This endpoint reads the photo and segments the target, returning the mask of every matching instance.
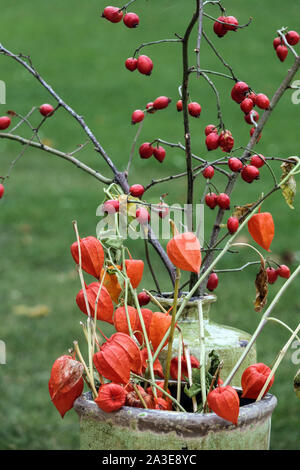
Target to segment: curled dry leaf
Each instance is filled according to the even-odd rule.
[[[267,301],[268,287],[268,278],[266,269],[265,265],[265,261],[263,257],[261,257],[261,265],[260,270],[256,277],[255,283],[256,289],[256,298],[254,303],[254,307],[256,312],[261,312],[261,311],[264,307],[265,306]]]
[[[254,203],[250,203],[242,206],[235,206],[232,216],[237,218],[240,219],[245,216],[247,216],[252,207],[256,204]]]
[[[294,209],[293,203],[296,193],[296,181],[293,175],[291,175],[288,179],[281,187],[283,196],[286,202],[291,209]],[[293,163],[285,162],[283,162],[281,166],[282,172],[281,181],[288,175],[293,168],[294,167]],[[292,156],[291,159],[293,158]]]

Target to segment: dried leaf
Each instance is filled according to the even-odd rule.
[[[286,202],[291,209],[294,209],[293,203],[296,193],[296,181],[293,175],[291,175],[288,179],[281,187],[283,196]],[[282,172],[281,181],[286,177],[293,168],[294,166],[293,164],[288,162],[284,162],[281,166]]]
[[[249,210],[256,204],[254,203],[250,203],[243,206],[235,206],[234,211],[232,215],[233,217],[237,217],[239,219],[243,217],[248,214]]]
[[[256,312],[261,312],[261,311],[264,307],[265,306],[267,301],[268,285],[268,281],[267,272],[266,270],[264,258],[261,258],[261,267],[259,272],[256,277],[255,283],[256,289],[256,298],[254,303],[254,307]]]

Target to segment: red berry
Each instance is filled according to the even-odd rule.
[[[253,108],[254,104],[252,100],[253,99],[247,98],[243,100],[240,105],[241,110],[246,114],[248,114]]]
[[[211,207],[209,208],[214,209],[216,207],[217,203],[217,195],[214,193],[208,193],[205,197],[205,201],[208,207]]]
[[[253,110],[252,111],[244,116],[245,121],[249,124],[253,124],[252,119],[251,121],[251,116],[252,118],[256,123],[259,119],[259,115],[257,111]]]
[[[163,219],[164,218],[169,214],[169,206],[165,203],[161,202],[157,204],[158,213],[159,217]]]
[[[165,96],[161,96],[157,98],[156,99],[153,104],[154,109],[158,110],[163,109],[167,107],[171,101],[171,99]]]
[[[131,13],[126,13],[123,19],[124,24],[129,28],[135,28],[138,26],[139,22],[139,18],[137,14],[133,13],[129,12]]]
[[[271,284],[275,283],[276,279],[277,281],[278,274],[277,270],[271,267],[268,267],[266,270],[268,279],[268,283]]]
[[[117,23],[121,21],[123,16],[123,12],[117,7],[109,6],[105,8],[102,14],[102,17],[106,18],[108,20],[113,23]]]
[[[148,223],[150,220],[150,215],[148,211],[143,207],[142,207],[138,209],[137,209],[136,213],[136,217],[139,222],[144,225]]]
[[[136,70],[137,66],[137,61],[138,63],[137,59],[132,57],[133,58],[128,58],[125,62],[125,66],[128,70],[132,71]]]
[[[252,127],[250,130],[250,136],[252,137],[255,131],[255,127]],[[256,142],[258,143],[259,142],[261,138],[261,133],[257,138]]]
[[[224,210],[229,210],[230,206],[230,198],[227,194],[223,193],[220,193],[217,197],[217,203],[220,208]]]
[[[231,94],[232,99],[238,103],[240,104],[244,99],[249,89],[249,87],[245,82],[239,81],[241,82],[237,82],[232,89]]]
[[[137,68],[140,73],[147,75],[151,75],[151,74],[153,67],[153,63],[151,59],[147,56],[146,55],[142,55],[138,57]]]
[[[211,273],[208,279],[207,284],[207,289],[210,291],[212,291],[217,288],[218,284],[218,277],[216,273]]]
[[[153,154],[156,159],[160,162],[163,162],[164,158],[165,160],[166,153],[165,149],[163,147],[159,146],[160,147],[154,148]]]
[[[0,118],[0,130],[4,130],[8,128],[9,127],[11,123],[11,119],[7,116],[3,116],[1,117]]]
[[[229,233],[233,234],[234,233],[238,230],[239,225],[239,221],[237,217],[230,217],[227,222],[227,226]]]
[[[218,133],[218,130],[216,126],[211,124],[211,125],[206,126],[205,130],[205,134],[206,136],[213,132],[216,133]]]
[[[198,118],[200,116],[201,110],[201,105],[199,103],[195,102],[192,102],[188,104],[188,111],[191,116]]]
[[[216,21],[213,26],[213,29],[215,33],[218,37],[223,37],[227,32],[227,30],[226,25],[223,24]],[[226,18],[227,17],[220,16],[222,17],[218,17],[217,20],[224,22],[225,22]]]
[[[254,106],[256,103],[256,94],[253,92],[252,92],[248,94],[247,97],[247,98],[252,100]]]
[[[283,45],[279,45],[276,49],[276,53],[281,62],[284,62],[288,54],[288,49],[287,47]]]
[[[139,184],[134,184],[136,185],[132,185],[129,189],[130,194],[134,197],[138,197],[139,198],[143,196],[145,190],[144,186],[143,186]]]
[[[219,137],[219,145],[223,152],[230,152],[232,149],[234,145],[234,140],[230,131],[228,130],[224,130],[226,131],[222,131]]]
[[[252,165],[246,165],[242,170],[241,175],[243,180],[247,182],[248,183],[252,183],[254,180],[259,178],[259,171],[257,167]]]
[[[102,207],[104,213],[113,214],[119,211],[119,201],[117,200],[109,200],[105,201]]]
[[[207,136],[205,141],[208,151],[214,150],[218,148],[219,146],[219,136],[217,133],[213,132],[208,135]]]
[[[281,38],[277,37],[273,40],[273,46],[275,50],[276,50],[279,45],[282,45],[282,41]]]
[[[290,276],[290,269],[285,265],[280,265],[276,270],[279,276],[283,278],[289,278]]]
[[[233,157],[228,160],[228,165],[232,172],[238,172],[243,168],[243,164],[241,160],[237,158]]]
[[[256,104],[259,108],[264,109],[268,109],[270,104],[269,98],[264,94],[261,93],[256,96]]]
[[[288,43],[288,44],[293,45],[295,45],[299,42],[300,38],[299,34],[295,31],[289,31],[285,36]]]
[[[140,146],[139,151],[140,157],[143,159],[147,159],[151,157],[153,155],[154,149],[149,142],[145,142],[147,143],[144,143]]]
[[[5,188],[3,184],[0,184],[0,200],[3,196],[5,191]]]
[[[262,167],[265,163],[265,157],[261,154],[257,154],[259,155],[253,155],[250,160],[251,165],[252,165],[258,168]]]
[[[53,106],[49,104],[45,104],[41,105],[39,109],[41,114],[44,116],[46,116],[52,113],[54,110]]]
[[[227,31],[233,30],[231,31],[236,31],[237,29],[236,25],[237,26],[239,25],[238,20],[233,16],[227,16],[229,17],[225,17],[225,22],[229,24],[224,26]]]
[[[209,166],[205,168],[202,173],[204,178],[209,179],[211,179],[214,175],[214,170],[213,166]]]
[[[147,305],[150,301],[151,300],[149,295],[145,292],[140,292],[137,297],[138,297],[138,301],[140,306],[142,306]]]
[[[135,124],[142,121],[144,118],[144,112],[141,110],[135,110],[132,114],[131,118],[132,122],[132,124]]]
[[[183,107],[182,104],[182,100],[178,100],[176,105],[177,109],[178,112],[182,111]]]
[[[146,109],[148,113],[152,114],[156,111],[153,107],[153,102],[150,102],[146,105]]]

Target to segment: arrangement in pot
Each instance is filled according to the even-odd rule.
[[[279,29],[273,44],[278,57],[283,63],[289,54],[294,61],[271,100],[237,77],[203,29],[204,19],[213,26],[213,33],[220,38],[239,33],[252,22],[241,25],[234,16],[227,16],[221,1],[196,1],[196,8],[183,34],[142,44],[124,64],[129,71],[149,76],[154,68],[151,58],[140,53],[144,47],[165,43],[179,43],[182,51],[182,80],[176,107],[168,96],[160,96],[132,113],[131,120],[137,131],[125,170],[118,169],[81,116],[68,105],[39,74],[29,57],[13,53],[0,44],[0,53],[16,61],[38,80],[57,103],[56,107],[46,104],[32,110],[24,117],[13,111],[0,118],[0,130],[6,130],[18,119],[12,130],[0,133],[0,137],[24,144],[21,156],[28,147],[35,147],[69,161],[105,185],[102,212],[103,218],[97,229],[97,235],[80,238],[76,221],[74,225],[76,238],[70,250],[78,269],[81,286],[76,298],[77,306],[87,317],[81,325],[88,352],[85,358],[77,340],[68,352],[53,363],[49,385],[50,398],[62,416],[74,406],[81,417],[82,448],[123,449],[145,449],[268,448],[271,415],[276,403],[276,398],[267,393],[273,383],[276,370],[293,340],[298,337],[300,323],[295,330],[270,315],[281,296],[300,270],[300,266],[291,274],[288,266],[276,264],[268,253],[275,233],[273,216],[267,209],[268,198],[279,190],[292,209],[296,189],[295,175],[299,172],[300,160],[295,156],[284,158],[259,154],[254,150],[262,136],[262,131],[276,105],[288,89],[300,65],[300,59],[295,48],[300,38],[298,32]],[[209,321],[209,305],[214,302],[222,258],[242,248],[256,252],[257,260],[227,271],[239,271],[257,263],[255,311],[262,312],[257,328],[252,336],[240,330]],[[153,158],[162,163],[169,147],[182,151],[182,172],[151,181],[147,186],[129,183],[129,177],[142,127],[152,119],[163,119],[162,109],[174,106],[174,113],[182,113],[184,143],[169,142],[159,138],[140,144],[139,155],[150,168]],[[84,145],[69,154],[46,145],[40,140],[39,131],[48,119],[54,119],[61,108],[76,120],[113,174],[110,179],[76,157]],[[190,97],[189,82],[201,78],[201,93],[205,84],[214,91],[217,109],[217,123],[200,125],[207,152],[201,157],[193,153],[189,119],[201,118],[201,104]],[[246,146],[236,145],[232,132],[225,127],[218,90],[214,82],[214,75],[233,82],[231,97],[240,107],[246,123],[251,125],[250,139]],[[256,361],[255,341],[270,318],[290,330],[291,336],[271,367]],[[185,205],[171,205],[165,193],[156,204],[148,203],[145,196],[150,188],[163,182],[185,178],[187,190]],[[105,20],[132,28],[139,26],[139,16],[127,10],[134,0],[121,7],[105,6],[102,16]],[[129,237],[145,244],[145,256],[156,290],[137,291],[143,277],[144,261],[133,257],[125,244]],[[235,185],[257,184],[257,199],[242,206],[233,198]],[[205,42],[227,73],[202,68],[201,51]],[[203,235],[202,205],[205,211],[216,210],[216,218],[208,240]],[[279,277],[287,279],[266,309],[268,288]],[[149,244],[157,251],[165,270],[157,275],[151,264]],[[260,171],[270,171],[275,184],[271,188],[259,187]],[[170,278],[170,293],[161,293],[160,279],[166,272]],[[29,140],[14,131],[22,125],[28,126],[33,134]],[[254,245],[238,241],[237,235],[248,229]],[[29,121],[37,108],[44,117],[35,128]],[[221,192],[213,182],[216,171],[224,178],[225,187]],[[98,321],[113,325],[115,331],[107,338]],[[195,185],[204,191],[199,205],[195,204]],[[207,8],[221,10],[221,16],[207,14]],[[191,45],[193,28],[197,30],[196,44]],[[85,281],[84,272],[94,278],[88,285]],[[168,237],[166,252],[159,241]],[[270,164],[280,165],[280,177]],[[5,186],[0,184],[0,194],[2,198]],[[83,395],[84,383],[90,391]],[[295,378],[295,390],[299,393],[298,383]],[[223,152],[211,158],[218,151]]]

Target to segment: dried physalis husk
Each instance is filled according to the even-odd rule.
[[[254,303],[254,307],[256,312],[261,312],[261,311],[264,307],[265,306],[267,301],[268,287],[268,278],[266,269],[265,265],[265,261],[263,257],[261,257],[261,265],[260,270],[256,277],[255,283],[256,289],[256,298]]]
[[[291,175],[287,180],[281,187],[282,193],[285,200],[288,205],[291,209],[294,209],[293,203],[295,195],[296,195],[296,181],[293,175]],[[281,166],[282,172],[281,181],[290,173],[294,166],[294,164],[290,162],[284,162]],[[290,158],[293,159],[293,157]]]
[[[243,206],[235,206],[234,211],[232,216],[237,218],[239,219],[247,215],[251,209],[256,203],[250,203]]]

